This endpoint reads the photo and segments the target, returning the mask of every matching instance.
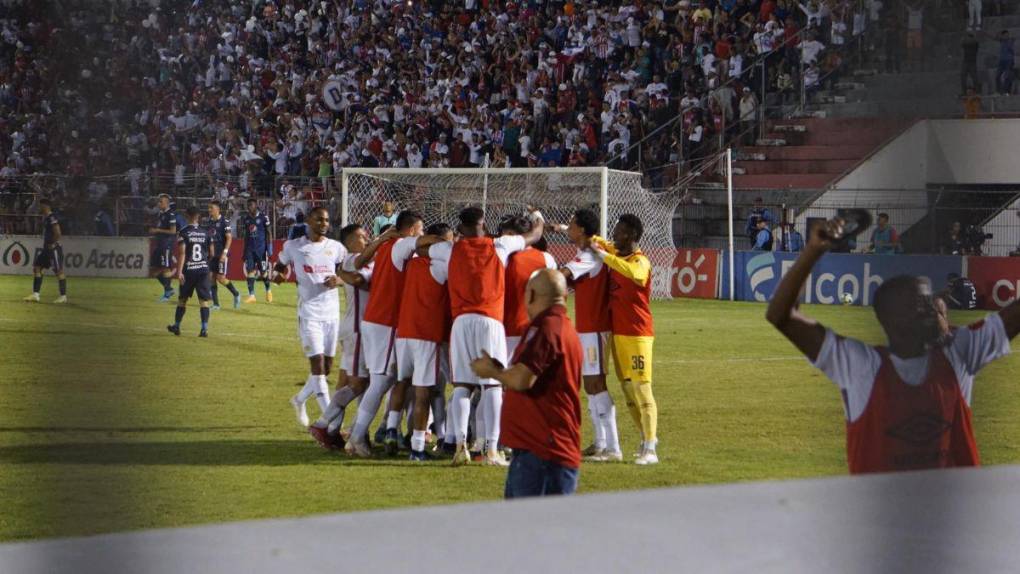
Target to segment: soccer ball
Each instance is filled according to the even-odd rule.
[[[844,293],[839,297],[843,305],[851,305],[854,301],[854,297],[849,293]]]

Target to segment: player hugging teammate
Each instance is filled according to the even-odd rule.
[[[367,433],[384,403],[385,447],[390,456],[398,452],[401,422],[409,420],[411,460],[425,461],[428,428],[438,435],[437,449],[452,453],[455,467],[472,461],[468,440],[472,420],[483,463],[502,467],[508,464],[499,443],[503,387],[494,380],[476,377],[470,366],[474,360],[488,356],[507,366],[513,349],[526,337],[528,322],[523,293],[530,277],[540,269],[555,268],[555,260],[544,251],[545,220],[538,211],[501,220],[496,238],[487,234],[483,210],[471,206],[460,211],[456,239],[453,230],[441,223],[423,230],[422,217],[411,210],[399,213],[396,225],[369,243],[366,232],[357,225],[345,227],[341,235],[351,254],[341,260],[334,284],[344,281],[347,299],[343,344],[342,381],[331,403],[322,400],[323,414],[308,430],[324,449],[344,448],[351,456],[372,457]],[[656,464],[656,410],[650,387],[652,331],[650,310],[651,266],[637,245],[642,233],[640,220],[631,215],[621,217],[610,242],[596,236],[599,217],[589,210],[579,210],[569,226],[561,226],[578,249],[578,256],[562,269],[575,288],[584,336],[585,361],[583,367],[596,439],[587,454],[590,461],[618,461],[622,459],[613,404],[605,384],[607,350],[617,357],[617,371],[631,412],[643,438],[637,464]],[[326,398],[325,376],[292,399],[300,422],[308,425],[302,402],[313,394]],[[346,441],[341,429],[346,405],[361,396],[356,418]],[[447,381],[454,386],[449,404],[444,401]],[[313,367],[313,375],[328,375],[329,369]]]

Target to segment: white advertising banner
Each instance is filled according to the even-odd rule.
[[[61,238],[60,243],[63,249],[65,273],[69,276],[115,277],[146,277],[148,273],[149,245],[148,238],[66,236]],[[38,236],[10,235],[0,237],[0,275],[31,275],[33,262],[37,251],[42,248],[42,239]]]

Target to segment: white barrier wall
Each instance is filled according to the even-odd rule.
[[[65,272],[69,276],[112,277],[124,278],[135,277],[146,277],[148,273],[149,242],[147,238],[100,237],[78,237],[64,236],[60,243],[63,248]],[[36,251],[42,248],[42,239],[38,236],[13,235],[0,237],[0,274],[15,275],[30,275]]]
[[[972,119],[968,120],[930,120],[926,122],[929,132],[926,148],[927,165],[926,182],[934,184],[1011,184],[1020,183],[1020,164],[1017,160],[1017,150],[1020,146],[1020,119]]]

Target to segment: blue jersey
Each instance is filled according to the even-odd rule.
[[[59,221],[56,215],[52,212],[44,218],[42,226],[43,226],[42,232],[44,245],[48,246],[54,243],[55,230],[59,225]]]
[[[232,229],[228,220],[221,215],[219,219],[215,220],[210,219],[207,224],[207,231],[215,253],[218,255],[222,253],[226,244],[227,237],[232,235]]]
[[[159,212],[158,217],[158,221],[156,227],[159,229],[170,231],[174,230],[177,224],[175,211],[167,210]],[[157,242],[163,247],[168,247],[173,244],[174,240],[173,235],[160,233],[156,235]]]
[[[268,216],[260,212],[253,216],[247,213],[242,217],[240,225],[245,230],[245,252],[261,254],[267,252],[269,248],[269,240],[270,222]]]
[[[303,223],[294,223],[290,228],[288,235],[288,240],[292,240],[307,236],[307,224]]]
[[[188,225],[178,233],[178,245],[184,244],[184,261],[183,270],[188,273],[195,272],[208,272],[209,268],[209,252],[210,238],[207,231],[197,226]]]

